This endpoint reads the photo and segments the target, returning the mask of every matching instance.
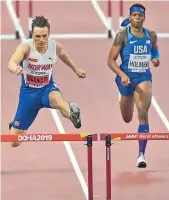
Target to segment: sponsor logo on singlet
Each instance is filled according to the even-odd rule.
[[[28,60],[32,62],[37,62],[39,60],[35,58],[29,58]]]

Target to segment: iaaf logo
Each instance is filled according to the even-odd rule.
[[[149,134],[148,135],[144,132],[145,133],[132,134],[126,135],[126,139],[134,139],[138,138],[143,139],[148,139],[152,136]]]
[[[137,134],[128,134],[130,135],[126,135],[126,139],[137,138]]]

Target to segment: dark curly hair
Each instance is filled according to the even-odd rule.
[[[39,28],[47,27],[50,33],[50,25],[48,21],[48,19],[47,19],[43,16],[37,16],[35,17],[37,18],[33,19],[31,27],[33,33],[34,26],[35,27],[41,27]]]

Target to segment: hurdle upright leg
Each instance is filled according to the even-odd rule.
[[[19,0],[17,0],[15,3],[15,7],[17,19],[20,24],[20,4]],[[19,31],[17,28],[15,32],[15,37],[16,39],[20,39],[20,36]]]
[[[29,6],[29,12],[28,23],[29,37],[30,38],[32,38],[32,32],[31,27],[33,15],[33,4],[32,0],[29,0],[28,5],[29,3],[28,8]]]
[[[87,148],[88,164],[88,200],[93,200],[93,167],[92,158],[93,160],[92,155],[92,142],[93,144],[92,140],[92,136],[90,135],[88,136],[87,137]]]
[[[105,143],[106,141],[106,200],[111,200],[111,137],[112,136],[108,135],[106,137]]]

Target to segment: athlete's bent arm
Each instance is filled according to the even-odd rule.
[[[59,43],[57,43],[57,56],[67,65],[68,65],[74,72],[76,68],[73,62],[68,54],[63,48],[63,46]]]
[[[160,58],[157,42],[157,34],[153,31],[149,32],[151,33],[152,43],[151,57],[153,65],[156,67],[158,67],[160,64]]]
[[[122,84],[127,85],[130,81],[127,75],[121,70],[116,61],[120,53],[120,51],[125,41],[125,32],[123,31],[119,31],[121,32],[118,32],[116,36],[113,44],[110,50],[107,63],[110,69],[114,72],[121,77]]]
[[[56,52],[58,57],[67,65],[80,77],[83,78],[85,77],[85,72],[84,70],[77,67],[76,66],[73,62],[68,53],[64,50],[63,46],[59,43],[57,43],[57,48]]]
[[[18,75],[22,73],[22,69],[19,65],[20,62],[23,61],[29,49],[28,45],[22,43],[18,45],[14,53],[10,59],[8,63],[8,70],[13,73],[18,74]]]

